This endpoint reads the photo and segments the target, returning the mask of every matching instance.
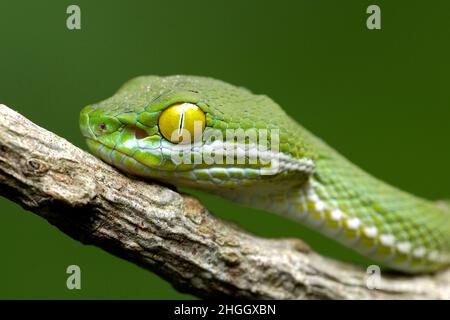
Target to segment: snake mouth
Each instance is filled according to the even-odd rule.
[[[87,144],[92,153],[104,161],[118,168],[123,172],[142,177],[172,182],[176,184],[192,185],[193,183],[203,185],[247,185],[260,180],[264,175],[261,174],[261,167],[256,165],[237,165],[222,163],[223,164],[193,163],[176,163],[170,159],[175,153],[170,149],[162,147],[149,150],[132,150],[116,145],[106,144],[92,137],[85,136]],[[161,159],[155,162],[156,157]],[[141,157],[144,153],[146,157]],[[136,154],[142,155],[137,157]]]
[[[257,185],[260,190],[273,187],[272,183],[277,180],[281,180],[288,175],[294,173],[303,175],[305,171],[311,171],[313,167],[312,163],[293,160],[284,155],[278,155],[278,162],[282,168],[276,168],[274,164],[273,155],[270,163],[264,165],[261,161],[253,163],[246,161],[242,163],[219,161],[215,162],[210,158],[199,158],[203,161],[195,163],[195,161],[179,162],[174,160],[174,156],[179,156],[179,149],[174,149],[174,145],[162,139],[158,145],[151,148],[139,148],[139,143],[143,140],[154,137],[146,136],[141,139],[136,138],[143,133],[135,132],[134,137],[121,143],[113,143],[106,138],[103,142],[100,138],[85,135],[87,144],[92,153],[125,173],[144,178],[153,179],[180,186],[210,189],[233,189],[246,188]],[[209,151],[215,146],[200,144],[185,145],[182,147],[190,150],[195,155],[203,155]],[[215,142],[216,150],[221,142]],[[274,173],[267,173],[275,168]],[[223,149],[227,149],[222,144]]]

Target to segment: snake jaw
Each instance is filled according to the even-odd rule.
[[[92,135],[87,138],[87,143],[90,150],[103,160],[127,173],[146,178],[156,179],[178,185],[206,189],[239,189],[260,186],[268,192],[278,184],[277,188],[283,189],[304,180],[311,175],[314,169],[313,161],[307,159],[299,161],[283,154],[271,154],[270,151],[264,153],[265,161],[248,162],[248,158],[244,158],[244,163],[238,164],[235,157],[230,164],[223,161],[214,162],[210,157],[212,149],[216,152],[220,149],[224,151],[231,149],[229,145],[221,144],[217,141],[209,145],[202,142],[189,145],[174,145],[158,136],[159,135],[144,138],[155,140],[149,148],[142,148],[142,142],[130,132],[131,128],[125,127],[118,131],[106,136],[99,137]],[[239,150],[245,153],[250,151],[235,146],[234,151]],[[188,152],[180,156],[181,151]],[[267,157],[272,160],[267,163]]]

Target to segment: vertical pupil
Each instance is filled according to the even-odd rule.
[[[178,134],[181,135],[182,133],[183,127],[184,129],[185,113],[183,112],[182,111],[179,122]]]

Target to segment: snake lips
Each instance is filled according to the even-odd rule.
[[[111,98],[84,108],[80,115],[80,127],[90,150],[100,158],[123,171],[140,177],[156,179],[178,186],[186,186],[206,190],[245,205],[277,213],[303,224],[339,242],[382,265],[405,272],[432,272],[450,264],[450,222],[448,210],[432,202],[412,195],[380,181],[353,164],[286,114],[276,103],[266,96],[254,94],[247,90],[214,79],[190,76],[172,76],[168,77],[146,76],[135,78],[128,82]]]

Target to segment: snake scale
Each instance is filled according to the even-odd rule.
[[[286,114],[279,105],[265,95],[256,95],[244,88],[234,86],[219,80],[195,76],[141,76],[133,79],[124,84],[115,95],[104,101],[84,107],[80,115],[80,127],[89,148],[96,156],[125,172],[139,177],[155,179],[178,186],[202,189],[247,206],[262,209],[288,217],[339,242],[376,262],[392,269],[409,273],[433,272],[450,264],[450,212],[448,204],[429,201],[412,195],[377,179],[353,164]],[[258,148],[253,140],[217,139],[211,132],[225,134],[231,130],[259,130],[269,135],[276,132],[278,137],[267,145],[276,149]],[[230,158],[236,160],[237,155],[251,152],[261,158],[251,162],[248,154],[243,161],[206,161],[219,158],[224,151],[235,150]],[[178,162],[181,150],[191,151],[187,161]],[[192,161],[197,156],[205,161]],[[276,170],[264,171],[273,167],[276,162]],[[194,122],[198,124],[196,133]],[[171,130],[179,133],[171,135]]]

